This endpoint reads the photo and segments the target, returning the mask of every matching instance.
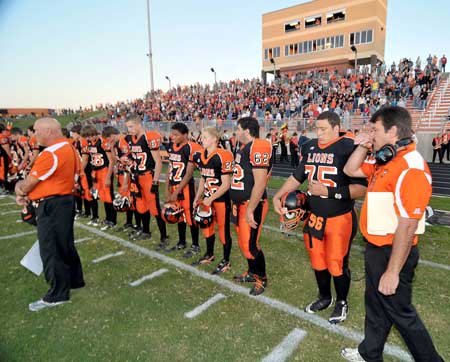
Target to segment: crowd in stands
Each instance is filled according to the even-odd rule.
[[[160,90],[147,94],[145,98],[109,105],[102,105],[98,108],[107,111],[107,118],[98,118],[96,122],[119,121],[129,114],[141,114],[145,122],[160,121],[173,121],[198,122],[202,119],[215,119],[219,122],[226,120],[236,120],[241,117],[251,115],[259,119],[274,120],[282,120],[293,117],[311,119],[315,117],[323,111],[332,110],[344,118],[354,115],[370,116],[383,105],[396,105],[405,107],[408,100],[412,101],[413,106],[419,109],[424,109],[429,95],[440,80],[441,70],[445,70],[446,59],[444,55],[440,60],[430,55],[423,64],[420,57],[414,62],[410,59],[402,59],[398,64],[394,63],[390,66],[380,62],[376,67],[361,66],[356,76],[351,69],[345,74],[329,70],[309,72],[290,76],[284,75],[274,82],[264,85],[260,79],[248,79],[217,83],[213,86],[197,84],[189,86],[177,86],[166,92]]]

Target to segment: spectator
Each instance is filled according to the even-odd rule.
[[[445,53],[440,60],[442,67],[442,72],[445,73],[446,63],[447,63],[447,59],[445,55]]]

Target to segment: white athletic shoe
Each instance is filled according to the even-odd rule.
[[[29,310],[34,312],[42,310],[42,309],[54,307],[69,302],[69,300],[65,301],[55,302],[46,302],[41,299],[35,302],[29,304]]]
[[[345,348],[341,350],[341,356],[348,361],[355,362],[365,362],[365,361],[359,353],[358,349],[356,348]]]

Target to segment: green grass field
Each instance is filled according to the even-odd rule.
[[[77,245],[84,269],[87,287],[72,292],[71,303],[36,313],[28,312],[28,303],[40,298],[47,288],[42,276],[38,278],[18,263],[37,238],[33,234],[14,239],[0,238],[0,281],[3,291],[0,301],[0,361],[261,361],[296,327],[308,333],[291,356],[289,361],[340,361],[339,352],[342,347],[356,346],[357,342],[348,337],[349,332],[362,333],[364,317],[363,295],[364,291],[362,241],[358,235],[351,253],[351,264],[353,279],[349,300],[350,316],[339,328],[330,328],[327,321],[329,310],[311,318],[299,312],[317,295],[314,278],[300,238],[265,229],[260,240],[266,255],[269,283],[266,293],[259,297],[249,297],[246,290],[232,282],[232,274],[242,272],[246,265],[235,242],[232,253],[232,270],[216,279],[209,275],[216,263],[196,269],[190,266],[191,260],[182,259],[181,254],[158,254],[154,249],[159,240],[156,224],[152,221],[153,240],[133,244],[146,249],[139,249],[126,242],[126,234],[109,232],[99,236],[87,227],[76,227],[76,239],[90,237]],[[450,360],[450,284],[446,282],[450,275],[450,270],[420,264],[415,277],[414,302],[444,359]],[[450,264],[450,236],[447,227],[429,227],[421,241],[421,258],[435,263]],[[19,218],[19,207],[13,206],[11,198],[2,198],[0,202],[0,237],[27,231],[33,231],[33,227],[15,221]],[[218,293],[227,296],[195,318],[189,319],[183,315]],[[169,271],[134,288],[129,283],[165,267]],[[405,351],[405,347],[397,331],[392,331],[388,342]],[[93,259],[122,250],[125,254],[94,264]],[[278,217],[271,211],[265,225],[278,228]],[[176,240],[176,228],[170,225],[169,232],[172,240]],[[216,258],[221,256],[221,245],[216,245]],[[387,362],[400,359],[386,355]]]

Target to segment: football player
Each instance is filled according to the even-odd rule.
[[[228,150],[218,148],[220,137],[216,128],[210,127],[202,130],[201,137],[202,145],[204,149],[194,153],[193,160],[201,172],[201,178],[194,202],[195,205],[202,204],[207,207],[211,207],[213,212],[214,217],[212,222],[209,226],[202,228],[202,232],[206,240],[207,247],[206,254],[199,260],[197,264],[209,264],[214,260],[215,224],[217,224],[219,231],[219,239],[223,246],[223,257],[221,261],[213,272],[213,274],[223,273],[230,269],[230,256],[232,244],[230,229],[230,220],[231,208],[229,190],[231,183],[231,175],[233,171],[233,154]]]
[[[275,211],[279,214],[283,214],[281,199],[284,194],[298,188],[304,181],[308,180],[309,203],[310,213],[304,225],[303,235],[305,247],[308,252],[319,290],[319,297],[305,308],[306,313],[314,313],[332,307],[333,301],[331,290],[331,277],[333,277],[337,299],[334,310],[329,319],[330,323],[339,323],[347,319],[348,307],[347,297],[350,285],[350,273],[348,262],[351,242],[357,232],[357,221],[354,209],[354,199],[364,195],[366,188],[366,181],[362,179],[350,179],[342,170],[354,148],[353,134],[340,133],[340,120],[338,115],[333,112],[327,111],[319,115],[316,122],[317,138],[309,141],[302,146],[300,165],[276,194],[273,199]]]
[[[257,119],[250,117],[244,117],[239,120],[236,134],[241,147],[236,153],[230,192],[232,203],[232,216],[238,236],[238,241],[241,251],[248,263],[248,270],[242,274],[234,277],[234,281],[255,283],[250,291],[250,295],[258,295],[264,292],[267,284],[265,257],[259,242],[260,235],[264,221],[268,211],[267,193],[266,189],[272,166],[272,148],[270,142],[259,138],[259,125]]]
[[[171,248],[166,247],[166,251],[172,251],[186,249],[186,228],[189,224],[192,240],[192,247],[183,256],[190,257],[199,253],[200,249],[199,244],[199,228],[193,221],[193,204],[195,193],[195,182],[193,176],[195,165],[191,162],[193,153],[201,148],[199,145],[188,140],[189,132],[189,128],[183,123],[179,122],[174,124],[171,128],[170,142],[167,147],[169,166],[166,178],[166,201],[172,202],[179,201],[180,204],[184,211],[185,221],[177,222],[179,239],[177,244]]]
[[[151,238],[150,229],[150,215],[155,216],[160,233],[160,247],[166,248],[168,240],[165,223],[161,216],[161,212],[159,200],[159,179],[162,168],[162,160],[160,152],[161,137],[159,133],[155,131],[146,131],[143,126],[140,118],[138,116],[127,119],[126,124],[129,133],[125,138],[129,146],[130,153],[129,157],[133,162],[131,168],[132,178],[131,187],[131,191],[135,204],[136,209],[141,216],[142,227],[142,231],[138,231],[132,238],[135,240],[145,240]]]

